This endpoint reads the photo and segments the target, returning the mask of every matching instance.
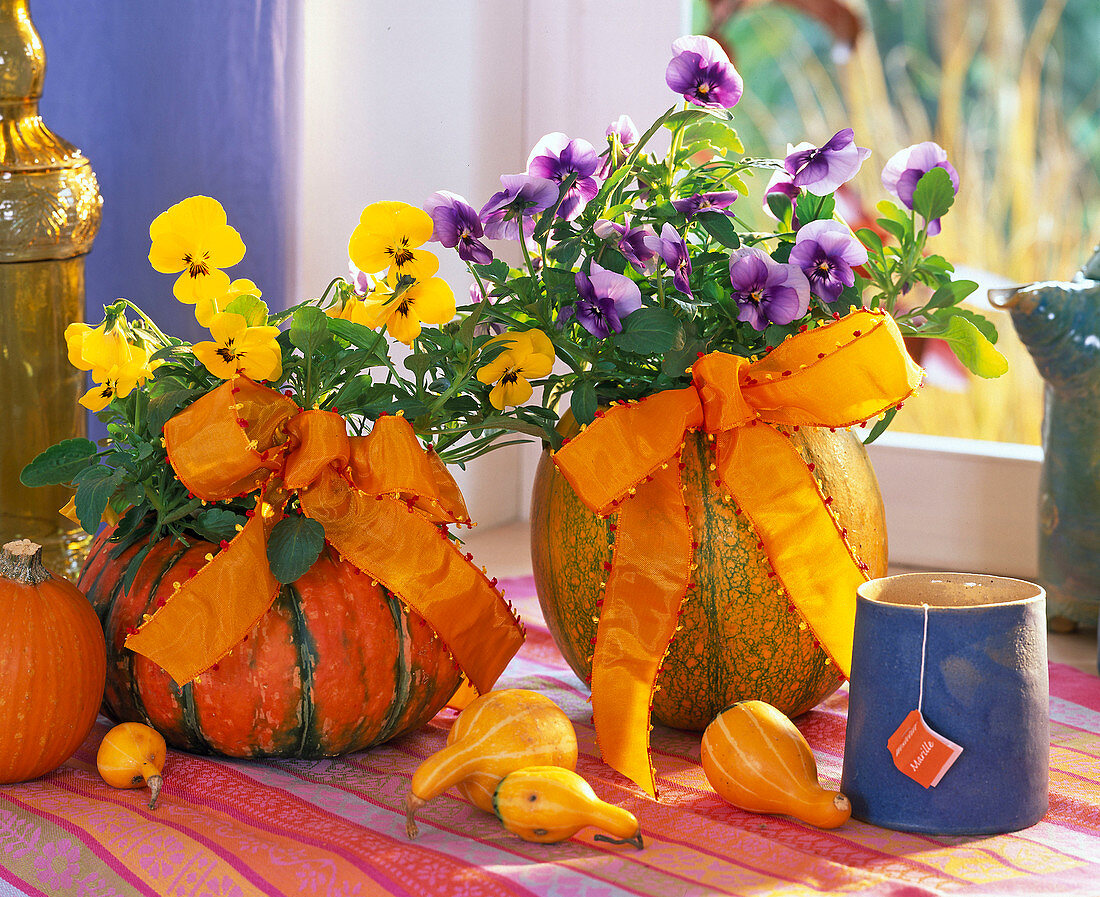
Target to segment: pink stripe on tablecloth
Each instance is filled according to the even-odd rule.
[[[1057,663],[1051,663],[1049,668],[1050,678],[1050,693],[1057,696],[1094,711],[1100,712],[1100,679],[1068,665]]]

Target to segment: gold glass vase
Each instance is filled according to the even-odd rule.
[[[84,318],[84,257],[90,249],[100,223],[102,202],[93,168],[76,147],[54,134],[43,122],[38,110],[45,72],[45,53],[29,14],[27,0],[0,0],[0,392],[5,410],[5,432],[0,438],[0,543],[24,536],[42,544],[48,568],[71,577],[80,563],[89,538],[57,512],[72,493],[62,486],[29,489],[18,480],[23,466],[50,445],[62,439],[86,435],[84,412],[77,402],[84,389],[84,376],[68,364],[63,334],[68,323]]]

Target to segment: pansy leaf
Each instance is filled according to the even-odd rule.
[[[292,583],[304,575],[317,560],[324,546],[324,530],[321,524],[308,517],[292,514],[275,524],[268,539],[267,553],[270,570],[275,579],[284,584]]]
[[[928,222],[942,217],[951,207],[955,198],[954,186],[946,170],[936,166],[924,174],[915,187],[912,198],[913,210]]]
[[[570,408],[577,423],[583,425],[591,423],[595,418],[595,413],[597,409],[597,398],[593,382],[584,379],[575,385],[571,395]]]
[[[883,247],[882,241],[878,234],[869,228],[861,228],[856,232],[856,236],[864,247],[876,253],[881,252]]]
[[[29,487],[52,485],[70,482],[79,473],[94,463],[98,451],[95,443],[85,438],[70,438],[62,441],[44,450],[25,466],[20,474],[20,483]]]
[[[152,434],[159,435],[165,423],[180,410],[205,393],[205,389],[176,389],[161,394],[150,399],[145,425]]]
[[[890,425],[897,413],[897,406],[888,410],[875,424],[863,442],[865,446],[874,442]]]
[[[355,322],[331,317],[327,322],[327,329],[336,336],[354,346],[369,350],[374,353],[375,360],[371,361],[372,364],[382,364],[381,351],[385,346],[385,339],[380,332]]]
[[[234,298],[226,307],[224,311],[241,315],[246,319],[248,327],[265,326],[268,322],[268,307],[259,297],[248,294],[243,294]]]
[[[614,336],[615,345],[624,350],[642,355],[659,355],[669,350],[674,344],[679,325],[676,315],[666,309],[651,307],[644,307],[633,312],[622,320],[622,331]]]
[[[793,206],[789,197],[784,194],[778,192],[774,192],[766,195],[765,199],[769,209],[776,219],[786,227],[790,227]]]
[[[97,465],[86,469],[76,476],[74,480],[77,490],[74,500],[75,511],[83,529],[87,532],[93,534],[98,530],[109,500],[125,473],[123,468],[112,469],[102,465]]]
[[[877,220],[877,224],[893,236],[899,244],[904,243],[907,239],[911,231],[910,223],[907,219],[903,221],[898,221],[892,218],[881,218]]]
[[[304,356],[309,357],[322,345],[329,336],[328,316],[315,306],[308,305],[301,308],[295,313],[289,332],[289,338],[292,344],[301,351]]]
[[[212,507],[203,510],[194,516],[189,522],[189,526],[200,536],[215,543],[224,540],[231,540],[236,534],[236,525],[242,525],[246,522],[244,517],[225,508]]]
[[[964,280],[958,280],[942,284],[933,294],[925,306],[925,310],[955,306],[978,288],[978,284],[974,281]]]
[[[820,197],[804,192],[799,195],[795,203],[795,214],[800,224],[804,225],[810,221],[822,219],[832,219],[835,208],[835,198],[831,195]]]
[[[944,320],[937,320],[934,325],[925,327],[915,335],[927,338],[936,338],[944,340],[967,369],[978,376],[989,379],[999,377],[1008,370],[1007,360],[971,319],[965,314],[952,313]]]
[[[720,212],[708,211],[702,211],[695,217],[706,231],[720,243],[730,249],[739,249],[741,245],[740,238],[732,221],[729,216]]]

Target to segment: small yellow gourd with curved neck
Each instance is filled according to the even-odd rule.
[[[455,785],[466,798],[483,810],[493,813],[493,795],[500,780],[515,770],[534,765],[546,765],[574,769],[578,751],[575,731],[569,718],[551,699],[539,693],[523,689],[505,689],[487,693],[474,700],[459,714],[448,735],[447,746],[426,759],[415,772],[406,801],[406,833],[412,839],[418,834],[415,814],[425,803]]]
[[[852,809],[848,798],[839,792],[825,789],[818,782],[816,761],[804,737],[786,716],[770,704],[756,700],[737,703],[720,714],[703,733],[701,749],[702,766],[708,780],[718,794],[735,806],[756,813],[789,815],[820,828],[835,828],[848,820]]]
[[[586,826],[595,826],[615,836],[595,835],[594,839],[618,844],[628,843],[640,849],[644,846],[639,821],[626,809],[612,805],[598,798],[587,781],[573,771],[557,767],[535,766],[515,771],[501,779],[493,799],[494,810],[506,829],[527,841],[542,843],[554,843],[567,839]]]

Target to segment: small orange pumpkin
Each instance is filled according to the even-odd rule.
[[[816,761],[805,739],[791,721],[773,705],[754,700],[737,703],[720,714],[705,731],[702,738],[701,763],[708,780],[718,794],[735,806],[756,813],[789,815],[822,829],[835,828],[847,821],[851,812],[850,801],[842,793],[823,788],[818,782]]]
[[[76,751],[94,725],[103,695],[106,669],[105,643],[99,620],[86,596],[67,581],[50,573],[41,564],[42,547],[26,539],[6,543],[0,551],[0,700],[0,784],[31,780],[56,768]]]

